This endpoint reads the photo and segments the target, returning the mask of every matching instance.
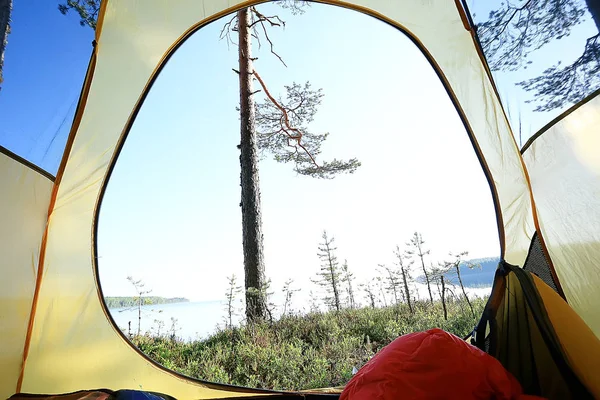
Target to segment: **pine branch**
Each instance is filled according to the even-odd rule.
[[[314,165],[318,168],[320,168],[315,159],[312,155],[301,142],[302,134],[299,129],[295,128],[290,125],[289,118],[286,109],[282,106],[279,103],[271,94],[266,86],[266,85],[256,70],[255,69],[253,73],[262,87],[265,93],[268,98],[273,104],[276,107],[282,112],[282,121],[284,125],[281,130],[288,136],[288,144],[292,146],[289,141],[292,140],[296,141],[297,146],[301,148],[308,156]],[[290,131],[294,132],[296,134],[291,136]]]

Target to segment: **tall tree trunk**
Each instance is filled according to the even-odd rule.
[[[12,7],[12,0],[0,0],[0,85],[3,81],[3,76],[2,74],[3,70],[4,54],[8,39],[8,35],[10,32],[10,18]]]
[[[600,0],[586,0],[586,4],[589,11],[594,21],[598,31],[600,34]]]
[[[265,286],[265,275],[261,207],[259,182],[257,137],[255,126],[255,104],[253,96],[253,66],[251,52],[251,16],[246,8],[237,12],[238,26],[240,103],[240,134],[241,198],[243,245],[246,301],[246,317],[249,322],[264,319],[266,315]]]

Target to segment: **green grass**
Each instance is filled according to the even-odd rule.
[[[473,330],[485,305],[485,299],[473,299],[474,317],[465,302],[449,302],[448,307],[448,320],[444,321],[441,303],[417,302],[414,315],[409,313],[407,307],[374,309],[366,308],[325,313],[313,313],[306,315],[287,316],[271,324],[265,323],[218,331],[207,339],[190,342],[183,341],[175,337],[143,335],[133,337],[132,342],[152,359],[168,368],[188,376],[213,382],[280,390],[295,390],[342,386],[350,379],[353,367],[360,368],[378,351],[399,336],[412,332],[425,330],[437,327],[463,337]]]

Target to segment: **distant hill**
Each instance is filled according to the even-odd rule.
[[[471,269],[467,267],[466,263],[462,263],[460,271],[462,280],[464,285],[471,288],[478,287],[486,287],[492,285],[494,276],[499,262],[500,261],[499,257],[490,257],[488,258],[484,258],[468,260],[467,263],[476,265],[476,267]],[[454,271],[450,271],[444,276],[453,283],[458,284],[458,280]],[[417,277],[417,281],[424,283],[424,277],[421,275]]]
[[[126,296],[122,297],[105,297],[105,302],[109,309],[118,308],[123,308],[137,306],[138,304],[138,298],[131,296]],[[153,296],[143,296],[143,305],[148,305],[165,304],[174,303],[189,302],[189,300],[185,298],[168,298]]]
[[[494,258],[485,258],[469,260],[468,262],[481,267],[469,268],[465,265],[461,265],[461,276],[463,283],[466,287],[473,287],[492,286],[493,280],[498,264],[500,260],[498,256]],[[449,278],[454,281],[456,281],[455,274],[449,274]]]

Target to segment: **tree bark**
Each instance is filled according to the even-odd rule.
[[[240,165],[242,225],[246,302],[246,317],[249,322],[264,319],[266,314],[265,287],[265,274],[260,193],[259,181],[257,136],[255,126],[255,104],[253,96],[253,66],[251,52],[251,16],[246,8],[237,12],[238,26],[240,106]]]
[[[586,4],[589,11],[594,21],[598,31],[600,34],[600,0],[586,0]]]
[[[0,0],[0,85],[3,81],[3,66],[5,49],[7,44],[8,39],[8,35],[10,32],[10,17],[12,9],[12,0]]]

